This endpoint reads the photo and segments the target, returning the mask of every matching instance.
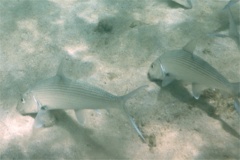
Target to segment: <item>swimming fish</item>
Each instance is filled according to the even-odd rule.
[[[236,42],[238,45],[239,47],[240,45],[240,35],[238,31],[238,28],[233,18],[233,16],[232,12],[230,8],[230,5],[235,2],[235,3],[239,1],[230,1],[228,5],[225,7],[227,11],[229,19],[229,36],[233,38]]]
[[[223,10],[232,6],[238,2],[240,1],[240,0],[230,0],[227,5],[223,8]]]
[[[240,0],[230,0],[228,3],[223,9],[224,10],[227,12],[228,16],[229,24],[228,35],[222,34],[220,33],[216,33],[221,30],[221,28],[217,29],[214,33],[208,34],[211,36],[225,37],[229,37],[232,38],[237,44],[239,48],[240,46],[240,36],[237,25],[234,19],[233,14],[231,10],[231,6],[232,6],[238,2],[240,1]]]
[[[22,114],[38,113],[35,119],[35,124],[37,127],[41,127],[45,125],[41,119],[41,116],[48,112],[49,115],[49,111],[57,109],[71,109],[75,110],[75,114],[78,120],[82,120],[80,116],[83,109],[100,109],[117,108],[121,109],[125,112],[131,123],[134,128],[143,141],[145,141],[141,131],[138,128],[133,119],[130,115],[125,105],[126,101],[135,94],[147,86],[142,86],[125,95],[121,96],[117,96],[110,93],[102,89],[80,81],[76,82],[63,76],[58,72],[56,76],[47,79],[39,82],[25,93],[21,98],[21,102],[18,103],[17,110]]]
[[[181,80],[192,83],[192,92],[193,96],[197,99],[199,98],[203,90],[209,88],[219,89],[224,91],[235,97],[234,102],[234,106],[238,113],[240,113],[240,108],[238,98],[240,95],[240,83],[231,83],[213,67],[201,58],[186,50],[183,49],[179,50],[175,50],[165,53],[159,57],[152,63],[148,72],[148,78],[152,81],[158,80],[162,80],[162,87],[166,86],[174,80]]]
[[[191,9],[192,8],[192,4],[191,0],[171,0],[176,3],[177,3],[182,6],[188,9]]]

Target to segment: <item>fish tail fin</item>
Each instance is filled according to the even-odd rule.
[[[145,86],[142,86],[138,88],[123,96],[121,96],[122,102],[121,100],[122,104],[122,107],[128,118],[133,127],[143,141],[144,142],[146,141],[142,133],[136,124],[133,118],[130,114],[126,107],[126,103],[128,99],[129,99],[142,89],[146,87],[147,87],[147,85],[143,85]]]
[[[240,82],[236,82],[238,83],[232,83],[232,90],[235,97],[234,100],[234,106],[236,110],[238,113],[239,115],[240,113],[240,103],[238,99],[239,96],[240,98]]]
[[[124,105],[125,107],[125,104],[127,101],[129,99],[139,92],[141,90],[144,88],[145,88],[149,85],[145,85],[141,86],[132,91],[125,95],[121,96],[122,102]]]

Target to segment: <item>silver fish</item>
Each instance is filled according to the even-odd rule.
[[[222,9],[224,9],[228,8],[232,6],[238,2],[240,1],[240,0],[230,0],[227,5]]]
[[[228,14],[229,20],[229,36],[234,39],[239,47],[240,47],[240,35],[238,31],[238,28],[233,18],[233,16],[232,12],[230,8],[231,0],[228,5],[227,4],[226,9]]]
[[[222,9],[227,12],[228,16],[229,24],[228,33],[229,31],[228,35],[223,34],[219,33],[218,32],[222,30],[222,26],[213,33],[207,35],[211,36],[224,37],[229,37],[233,39],[237,44],[240,49],[240,35],[238,29],[238,27],[234,19],[233,12],[232,14],[231,7],[234,5],[238,2],[240,1],[240,0],[230,0],[227,5]]]
[[[51,78],[42,81],[27,91],[22,97],[16,109],[22,114],[38,113],[35,119],[35,126],[40,127],[45,126],[44,121],[40,118],[44,115],[49,114],[49,111],[57,109],[74,109],[78,120],[80,120],[81,111],[84,109],[99,109],[118,108],[123,110],[127,115],[132,125],[142,139],[144,141],[145,141],[144,137],[127,110],[125,104],[128,99],[134,95],[140,90],[147,86],[142,86],[127,94],[122,96],[116,96],[97,87],[91,85],[84,82],[76,82],[58,74]]]
[[[193,96],[197,99],[199,98],[203,90],[209,88],[214,88],[222,90],[236,97],[234,104],[236,109],[239,114],[240,112],[240,108],[238,98],[237,98],[240,94],[240,83],[231,83],[222,75],[218,71],[205,61],[199,57],[187,51],[182,49],[183,50],[176,50],[165,53],[158,58],[152,63],[150,68],[148,72],[148,76],[151,81],[162,80],[162,86],[166,86],[174,80],[181,80],[192,83],[192,92]]]

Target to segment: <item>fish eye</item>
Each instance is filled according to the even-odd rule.
[[[151,64],[151,68],[154,68],[154,66],[155,65]]]

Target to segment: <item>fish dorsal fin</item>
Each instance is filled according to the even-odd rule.
[[[58,69],[56,75],[56,76],[63,77],[63,67],[65,58],[62,58],[62,59],[58,67]]]
[[[191,9],[192,7],[192,1],[190,0],[171,0],[174,2],[186,8],[187,9]]]
[[[196,40],[192,40],[187,43],[183,48],[184,51],[191,53],[193,53],[194,49],[195,51],[197,40],[195,39]]]
[[[210,42],[208,41],[210,40],[208,36],[209,35],[207,35],[204,33],[202,34],[196,38],[190,40],[182,49],[187,52],[192,53],[193,53],[196,48],[198,44],[203,45],[205,45]]]

